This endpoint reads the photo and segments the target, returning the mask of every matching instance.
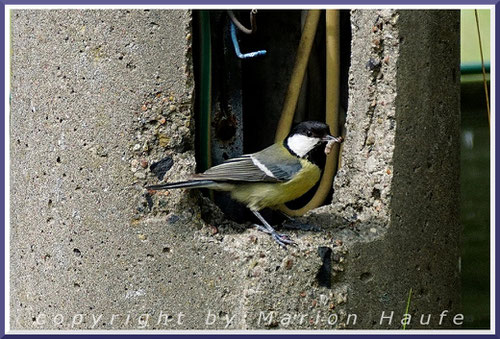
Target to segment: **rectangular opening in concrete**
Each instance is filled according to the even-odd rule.
[[[293,69],[307,11],[297,10],[259,10],[255,17],[256,31],[250,35],[236,30],[241,53],[265,50],[265,55],[244,59],[237,58],[231,37],[231,20],[227,11],[194,11],[194,58],[197,89],[196,97],[197,123],[197,158],[199,170],[205,170],[207,164],[216,165],[230,158],[259,151],[273,143]],[[325,121],[326,79],[325,12],[323,11],[320,18],[299,100],[295,112],[294,123],[309,120]],[[344,123],[347,109],[348,87],[348,72],[350,64],[351,29],[349,11],[345,10],[340,12],[340,97],[341,113],[340,124]],[[222,194],[215,193],[215,201],[230,218],[241,221],[246,219],[244,211]],[[299,208],[309,201],[317,189],[316,185],[304,196],[288,204],[290,208]],[[246,27],[251,28],[249,10],[235,10],[232,14]],[[210,78],[210,104],[206,100],[207,90],[207,77]],[[323,152],[317,152],[318,162],[324,163],[325,159]],[[209,106],[210,118],[200,116],[201,111],[207,112]],[[323,204],[331,202],[332,190]],[[210,77],[206,64],[210,58]],[[209,130],[210,142],[206,136]],[[211,145],[202,145],[208,141]],[[208,36],[208,25],[211,32]]]

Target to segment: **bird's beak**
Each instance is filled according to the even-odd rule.
[[[324,137],[323,136],[322,141],[327,142],[341,143],[343,142],[343,138],[341,136],[337,137],[331,136],[332,135],[328,135]]]

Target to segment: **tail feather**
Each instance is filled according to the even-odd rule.
[[[176,182],[172,183],[168,183],[156,185],[146,186],[146,189],[155,190],[167,189],[184,188],[200,188],[209,187],[215,184],[215,182],[211,180],[191,180],[193,181]]]

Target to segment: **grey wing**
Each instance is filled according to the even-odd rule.
[[[282,148],[278,144],[274,144],[260,152],[254,154],[253,157],[258,161],[276,178],[281,181],[285,181],[290,180],[302,169],[302,165],[298,157],[292,157],[282,151]],[[273,161],[266,161],[266,159],[273,159]]]
[[[280,179],[268,175],[255,164],[250,155],[243,155],[241,157],[230,159],[223,163],[210,168],[204,172],[196,175],[195,178],[200,178],[210,180],[219,181],[252,182],[279,182]]]
[[[294,162],[270,164],[267,164],[267,169],[272,173],[274,177],[281,181],[286,181],[290,180],[299,172],[302,167],[301,163],[298,161]]]

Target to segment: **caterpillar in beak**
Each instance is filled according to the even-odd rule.
[[[339,143],[339,144],[343,142],[345,140],[340,136],[338,137],[333,137],[327,141],[324,151],[326,155],[329,155],[333,146],[335,143]]]

